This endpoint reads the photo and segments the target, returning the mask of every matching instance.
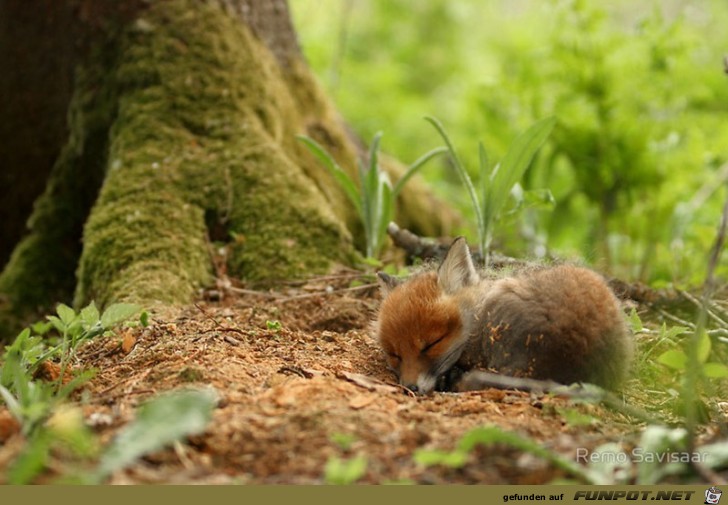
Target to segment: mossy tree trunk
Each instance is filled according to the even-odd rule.
[[[294,138],[305,133],[326,145],[344,167],[354,169],[358,146],[312,78],[298,47],[285,0],[168,0],[155,2],[112,0],[43,0],[34,10],[34,16],[22,15],[30,8],[20,0],[6,0],[0,12],[0,43],[19,31],[14,22],[32,26],[40,40],[31,42],[29,51],[0,51],[0,62],[33,66],[40,55],[57,65],[38,68],[3,86],[4,96],[19,93],[49,115],[33,118],[29,128],[21,106],[9,111],[0,139],[0,154],[7,162],[2,177],[23,182],[25,199],[38,192],[38,180],[45,181],[45,190],[37,199],[24,236],[17,243],[0,277],[0,332],[7,336],[22,321],[36,316],[59,300],[80,305],[92,299],[101,305],[122,299],[144,304],[185,302],[213,278],[210,248],[225,245],[228,275],[265,283],[325,271],[335,264],[353,264],[360,227],[350,205],[327,173]],[[438,234],[452,220],[417,182],[401,196],[399,221],[427,234]],[[33,144],[33,127],[51,139],[41,147]],[[14,124],[23,125],[23,142],[13,144]],[[0,241],[17,240],[18,230],[8,232]],[[3,217],[20,218],[4,207]],[[58,48],[58,61],[49,55]],[[49,170],[51,154],[56,160]]]

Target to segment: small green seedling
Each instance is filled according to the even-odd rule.
[[[365,475],[367,469],[368,463],[367,457],[363,455],[359,455],[349,459],[343,459],[336,457],[331,457],[327,462],[325,468],[324,479],[327,484],[342,485],[348,485],[357,481]]]
[[[275,332],[279,332],[282,328],[282,324],[277,320],[268,320],[267,319],[266,324],[267,329]]]

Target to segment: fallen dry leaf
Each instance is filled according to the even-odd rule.
[[[20,423],[12,415],[8,410],[0,410],[0,442],[4,443],[10,437],[20,431]]]
[[[121,346],[122,350],[125,354],[129,354],[137,342],[137,338],[130,329],[126,329],[124,333]]]

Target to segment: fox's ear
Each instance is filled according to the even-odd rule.
[[[378,272],[377,275],[378,281],[383,295],[386,296],[397,286],[402,283],[402,280],[393,276],[387,274],[383,272]]]
[[[476,284],[479,279],[477,272],[475,268],[469,248],[464,237],[458,237],[452,244],[438,270],[438,282],[443,291],[448,294],[452,294],[465,287]]]

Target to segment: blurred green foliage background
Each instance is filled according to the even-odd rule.
[[[578,0],[289,0],[301,43],[308,60],[343,115],[364,140],[383,130],[382,149],[408,163],[427,150],[441,144],[435,131],[421,118],[430,114],[442,120],[470,171],[476,172],[479,140],[484,142],[490,160],[500,160],[513,138],[536,120],[555,114],[558,124],[522,183],[527,195],[544,195],[534,190],[549,189],[555,202],[547,206],[542,198],[527,198],[498,225],[494,245],[501,251],[520,256],[583,258],[601,269],[626,279],[639,279],[654,284],[698,285],[704,278],[708,251],[715,237],[728,182],[728,79],[723,70],[723,56],[728,53],[728,3],[723,0],[667,0],[651,2]],[[445,158],[421,172],[455,207],[466,203],[468,197]],[[724,276],[728,271],[724,261],[717,272]],[[474,229],[462,230],[472,241]]]

